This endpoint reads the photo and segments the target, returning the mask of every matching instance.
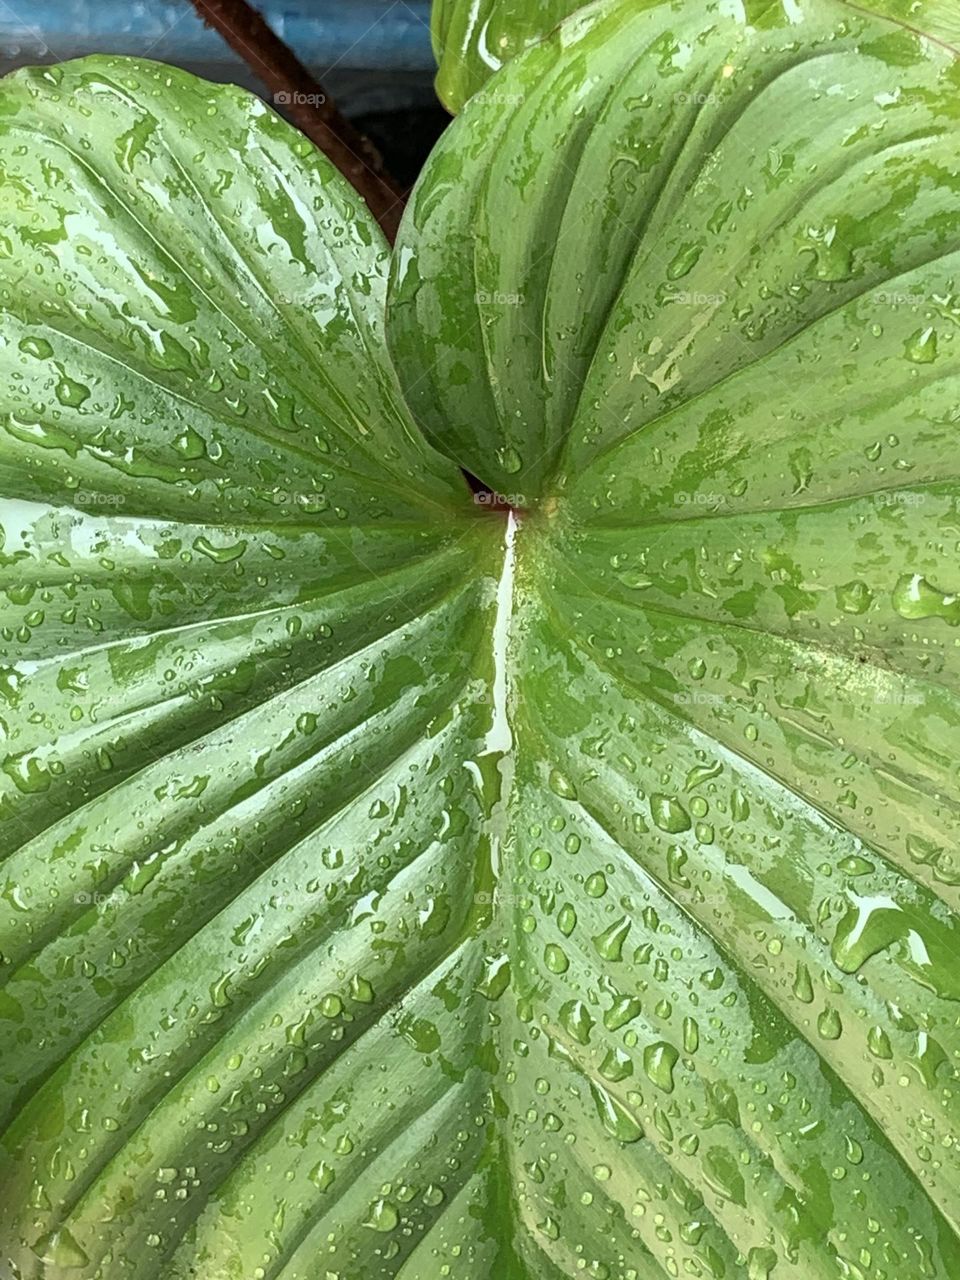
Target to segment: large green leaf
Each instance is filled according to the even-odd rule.
[[[515,691],[517,798],[514,863],[532,906],[516,911],[520,1014],[534,1027],[511,1100],[529,1160],[544,1159],[544,1186],[527,1185],[529,1222],[563,1224],[548,1250],[561,1274],[575,1274],[577,1249],[607,1229],[609,1244],[590,1255],[614,1274],[636,1231],[662,1265],[739,1275],[736,1253],[795,1277],[954,1274],[960,1266],[957,1065],[958,860],[957,465],[960,252],[957,63],[908,31],[811,4],[802,28],[767,9],[753,31],[715,11],[602,9],[522,57],[493,82],[523,105],[507,115],[488,94],[470,104],[435,156],[399,241],[388,331],[409,399],[431,437],[487,482],[536,508],[521,531]],[[536,1079],[558,1084],[557,1055],[571,1054],[582,1113],[565,1098],[564,1129],[549,1146],[525,1117],[537,1113]],[[585,1079],[627,1109],[646,1136],[614,1157],[589,1115],[592,1100],[617,1124]]]
[[[433,44],[438,66],[436,85],[438,96],[451,112],[458,112],[472,95],[480,90],[492,73],[530,44],[540,39],[583,4],[583,0],[434,0],[431,19]],[[514,104],[500,100],[501,110],[508,110]]]
[[[436,84],[438,95],[451,112],[458,112],[504,63],[535,42],[543,39],[563,20],[585,6],[585,0],[434,0],[432,11],[432,37],[438,65]],[[846,0],[835,1],[888,18],[960,53],[960,0]],[[744,15],[758,21],[767,9],[783,12],[779,0],[743,0]],[[486,91],[502,112],[508,113],[520,103],[520,97],[495,86]],[[705,9],[689,0],[675,0],[675,9],[689,8],[692,16],[706,29]],[[656,0],[633,0],[632,10],[645,10]]]
[[[420,184],[385,287],[386,249],[356,198],[284,125],[248,97],[144,64],[100,60],[16,76],[0,93],[3,564],[5,769],[0,1082],[6,1091],[0,1258],[17,1280],[442,1280],[649,1280],[662,1275],[754,1280],[952,1280],[960,1271],[958,864],[958,475],[960,76],[947,53],[885,23],[814,3],[747,25],[724,3],[688,18],[668,8],[601,7],[512,63],[496,83],[524,104],[512,117],[482,98],[451,128]],[[509,547],[449,458],[526,508]],[[399,385],[382,350],[383,295]]]
[[[381,347],[386,248],[360,203],[312,148],[250,96],[150,65],[97,61],[14,76],[1,91],[2,253],[4,695],[2,1097],[10,1160],[1,1195],[2,1275],[253,1275],[264,1251],[294,1254],[325,1206],[346,1216],[341,1246],[372,1262],[386,1237],[362,1225],[390,1163],[422,1149],[423,1185],[407,1215],[438,1216],[430,1182],[452,1203],[472,1172],[448,1173],[449,1152],[473,1116],[472,1007],[458,1017],[448,998],[482,962],[462,944],[473,919],[480,802],[464,760],[483,746],[490,598],[474,512],[457,469],[431,453],[409,422]],[[272,1143],[299,1156],[306,1197],[272,1228],[288,1166],[268,1177]],[[221,1230],[243,1201],[249,1150],[269,1219]],[[443,1034],[448,1071],[422,1072],[431,1037]],[[216,1250],[247,1260],[221,1270]]]

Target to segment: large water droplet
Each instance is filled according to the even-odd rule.
[[[476,989],[482,995],[492,1001],[498,999],[507,989],[510,983],[511,970],[509,960],[506,954],[485,958],[483,973]]]
[[[308,1176],[313,1184],[322,1192],[327,1190],[332,1184],[335,1179],[335,1171],[324,1161],[320,1161],[310,1172]]]
[[[33,1251],[43,1262],[66,1269],[77,1269],[88,1266],[90,1261],[88,1256],[68,1230],[64,1229],[42,1237],[33,1247]]]
[[[674,1088],[674,1070],[679,1057],[677,1049],[666,1041],[660,1041],[645,1047],[643,1055],[643,1065],[648,1078],[659,1088],[665,1092],[672,1092]]]
[[[516,474],[521,470],[523,463],[520,455],[515,448],[511,446],[507,446],[497,451],[497,458],[503,470],[509,474]]]
[[[902,617],[911,620],[941,618],[952,626],[960,625],[960,596],[946,593],[931,584],[924,576],[916,574],[905,574],[898,580],[892,595],[893,606]]]
[[[866,612],[872,602],[873,594],[863,581],[853,581],[835,589],[838,606],[846,612],[856,615]]]
[[[594,1024],[594,1020],[584,1003],[578,1000],[572,1000],[565,1003],[559,1011],[559,1022],[578,1044],[585,1045],[589,1043],[591,1030]]]
[[[931,363],[937,358],[938,351],[937,332],[933,327],[926,327],[915,332],[905,341],[904,350],[906,357],[913,362],[922,364]]]
[[[824,1040],[838,1040],[842,1032],[842,1023],[839,1013],[832,1008],[827,1008],[820,1013],[817,1022],[818,1033]]]
[[[605,930],[594,937],[593,942],[596,950],[603,959],[614,961],[620,961],[622,957],[622,949],[631,927],[631,923],[628,917],[624,916],[612,924]]]
[[[571,780],[557,768],[553,768],[549,775],[549,786],[554,793],[562,798],[573,800],[577,798],[577,789]]]
[[[666,275],[669,280],[673,281],[683,278],[691,271],[698,261],[703,251],[703,244],[694,242],[682,245],[673,258],[667,268]]]
[[[652,819],[658,828],[670,834],[678,834],[691,828],[691,820],[689,815],[676,798],[657,793],[650,798],[650,807]]]
[[[611,1136],[624,1143],[637,1142],[643,1135],[643,1128],[636,1119],[618,1100],[596,1083],[591,1080],[590,1089],[599,1116],[604,1128]]]
[[[603,1015],[604,1026],[611,1031],[618,1030],[633,1020],[640,1014],[642,1007],[641,1002],[636,997],[618,996],[612,1006]]]
[[[393,1231],[399,1224],[400,1218],[397,1208],[389,1201],[380,1197],[370,1207],[364,1225],[379,1232],[387,1233]]]
[[[855,973],[871,957],[898,940],[905,939],[909,931],[907,917],[895,901],[887,896],[863,897],[855,896],[839,924],[831,948],[831,954],[838,967],[847,973]]]

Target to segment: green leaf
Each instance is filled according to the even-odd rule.
[[[585,6],[584,0],[434,0],[432,15],[432,37],[438,65],[436,84],[438,95],[451,112],[458,113],[468,101],[505,62],[551,33],[559,23]],[[834,1],[860,12],[870,12],[889,19],[960,53],[960,0],[841,0]],[[761,26],[772,19],[777,22],[796,17],[797,7],[786,0],[745,0],[743,11],[748,20]],[[506,115],[519,104],[519,97],[496,83],[483,92]],[[649,8],[657,0],[635,0],[629,7],[635,11]],[[691,13],[702,20],[703,9],[691,4]]]
[[[752,30],[712,10],[601,8],[509,65],[494,83],[523,104],[507,116],[482,94],[449,130],[419,187],[398,245],[388,333],[409,401],[430,436],[493,488],[522,496],[514,675],[514,886],[520,1058],[508,1103],[522,1167],[539,1166],[544,1181],[523,1186],[529,1221],[560,1274],[575,1275],[579,1256],[616,1274],[651,1274],[869,1276],[884,1255],[916,1276],[957,1271],[960,1169],[934,1155],[957,1142],[957,987],[953,957],[960,937],[955,764],[960,748],[956,534],[960,263],[957,63],[911,33],[824,5],[808,5],[803,25],[762,20]],[[563,1128],[543,1136],[551,1111]]]
[[[958,71],[948,54],[902,29],[822,3],[746,26],[722,3],[698,14],[602,6],[510,64],[497,83],[524,103],[511,117],[480,98],[448,132],[418,188],[386,287],[386,249],[356,196],[284,125],[247,96],[147,64],[100,60],[18,75],[0,91],[2,383],[4,801],[0,1021],[4,1110],[0,1256],[18,1280],[388,1280],[651,1280],[664,1275],[761,1280],[952,1280],[960,1268],[958,1065],[957,661]],[[510,530],[470,499],[455,462],[527,509]],[[383,309],[398,377],[383,351]]]
[[[852,7],[888,18],[914,32],[922,34],[960,56],[960,0],[866,0]]]
[[[0,1097],[6,1132],[0,1236],[5,1276],[229,1274],[255,1275],[265,1249],[314,1255],[314,1219],[344,1213],[343,1245],[371,1275],[392,1211],[373,1211],[397,1137],[409,1128],[400,1164],[422,1148],[416,1204],[396,1199],[405,1217],[435,1218],[472,1175],[447,1171],[449,1152],[475,1112],[465,1082],[473,1043],[458,1024],[456,991],[482,960],[463,946],[473,901],[481,800],[464,760],[482,746],[490,665],[488,562],[498,571],[500,537],[480,530],[457,469],[427,448],[404,410],[381,340],[387,250],[364,207],[322,157],[252,97],[149,64],[97,60],[16,75],[0,93],[3,552],[2,714],[4,729],[0,930],[3,967]],[[239,1207],[252,1192],[268,1217],[246,1220]],[[296,1160],[273,1167],[263,1151],[275,1143]],[[444,1070],[431,1046],[442,1036]]]
[[[460,111],[465,104],[506,61],[543,37],[583,4],[583,0],[434,0],[431,21],[434,50],[438,64],[436,90],[442,102],[453,113]],[[500,109],[508,110],[512,104],[499,100]]]
[[[505,68],[497,83],[523,104],[510,114],[481,98],[455,122],[416,192],[394,260],[391,346],[410,402],[428,434],[489,486],[535,498],[560,493],[592,458],[664,411],[750,362],[759,382],[768,366],[753,359],[797,336],[824,363],[813,322],[871,332],[841,309],[871,287],[885,292],[884,332],[867,347],[869,360],[891,353],[889,401],[949,355],[953,320],[943,320],[928,289],[929,314],[920,308],[923,263],[939,283],[941,247],[953,233],[953,168],[923,169],[926,152],[951,154],[960,71],[947,54],[904,30],[839,11],[832,0],[810,5],[799,48],[796,23],[772,23],[768,8],[757,28],[719,17],[703,42],[704,13],[662,7],[637,13],[631,4],[601,6]],[[830,75],[836,65],[853,100],[849,111],[838,111]],[[769,107],[806,111],[807,119],[784,120],[764,115]],[[843,365],[825,374],[842,390],[850,376]],[[932,67],[941,90],[924,108]],[[818,76],[812,91],[801,81],[807,66]],[[924,215],[906,216],[922,193]],[[916,150],[918,172],[901,175]],[[469,143],[484,139],[480,160]],[[646,471],[634,487],[650,487]]]

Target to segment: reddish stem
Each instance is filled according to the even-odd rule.
[[[275,105],[282,106],[299,129],[333,162],[366,202],[390,243],[394,242],[404,203],[404,190],[386,173],[382,156],[373,144],[351,125],[340,112],[335,103],[287,45],[270,28],[260,14],[245,0],[192,0],[201,20],[217,31],[270,91]]]

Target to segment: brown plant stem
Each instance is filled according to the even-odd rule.
[[[332,162],[363,197],[391,245],[395,239],[404,203],[404,190],[386,173],[382,156],[373,144],[347,121],[334,102],[286,44],[272,31],[258,11],[245,0],[193,0],[194,6],[204,23],[217,31],[269,90],[275,104],[284,108],[296,125]]]

